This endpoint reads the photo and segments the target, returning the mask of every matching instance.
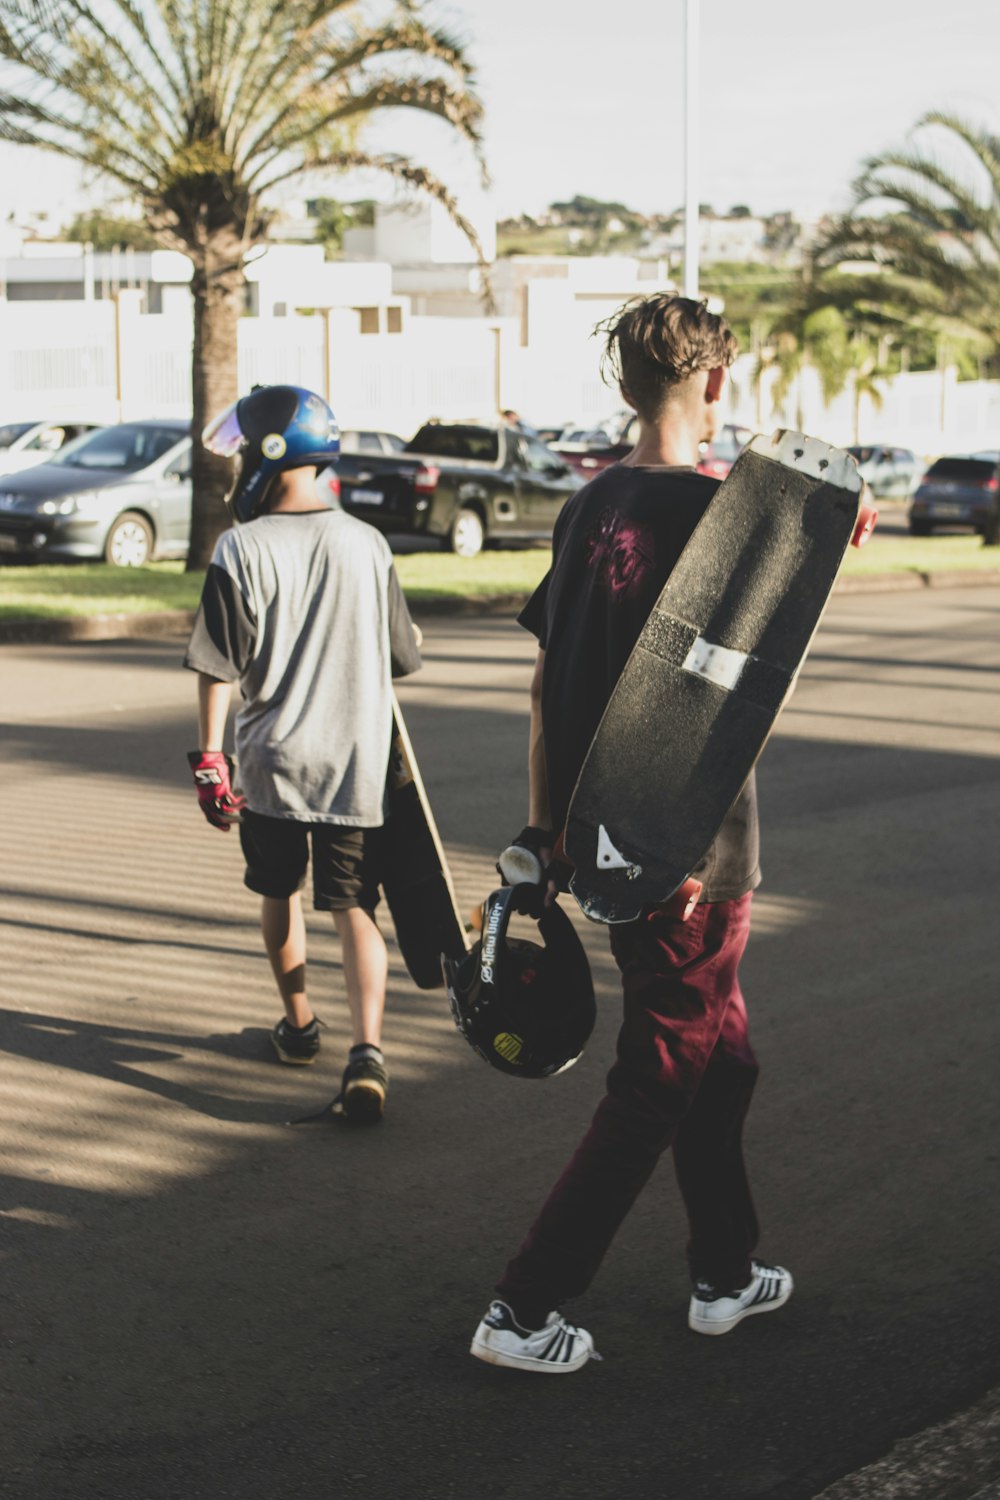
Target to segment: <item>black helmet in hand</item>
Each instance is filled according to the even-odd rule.
[[[535,898],[541,944],[509,937],[507,931],[512,912],[525,909],[526,887],[505,887],[493,892],[484,904],[482,936],[462,960],[443,960],[452,1013],[459,1031],[484,1060],[500,1071],[522,1078],[545,1078],[565,1070],[579,1058],[594,1028],[596,1009],[592,977],[584,949],[567,915],[556,904],[541,909],[533,888],[528,899]]]

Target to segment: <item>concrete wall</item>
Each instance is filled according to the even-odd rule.
[[[621,408],[620,396],[603,385],[599,371],[600,339],[592,336],[593,327],[635,288],[613,285],[580,293],[567,279],[529,283],[522,315],[496,318],[409,317],[395,320],[399,331],[391,332],[384,317],[376,333],[363,332],[361,313],[348,307],[325,315],[243,318],[239,330],[239,383],[288,381],[328,392],[344,426],[377,426],[409,435],[427,416],[486,416],[499,407],[512,407],[539,424],[598,420]],[[191,326],[180,305],[159,316],[139,312],[140,294],[133,290],[115,302],[0,303],[0,420],[87,418],[105,420],[153,415],[186,415],[190,410]],[[1000,447],[1000,382],[958,382],[954,370],[903,375],[885,387],[882,408],[864,399],[859,414],[859,440],[894,442],[922,455]],[[825,407],[815,372],[806,369],[781,411],[774,408],[772,373],[755,389],[752,359],[743,356],[734,367],[726,394],[725,416],[757,429],[796,424],[832,442],[846,444],[855,440],[855,408],[850,390]]]

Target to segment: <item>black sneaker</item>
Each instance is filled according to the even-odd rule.
[[[303,1028],[295,1028],[283,1017],[272,1030],[271,1039],[279,1061],[284,1064],[296,1066],[306,1066],[315,1062],[320,1050],[320,1036],[318,1023],[315,1018]]]
[[[377,1123],[383,1115],[388,1088],[388,1073],[384,1063],[369,1055],[349,1060],[343,1075],[341,1091],[335,1098],[331,1107],[334,1115],[342,1116],[353,1123]]]

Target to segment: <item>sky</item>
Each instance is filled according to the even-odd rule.
[[[996,0],[951,0],[935,6],[915,0],[838,0],[830,6],[811,0],[700,0],[699,199],[722,213],[737,202],[764,213],[789,209],[806,221],[848,205],[852,179],[866,155],[903,143],[917,120],[930,108],[953,110],[1000,134],[1000,3]],[[466,40],[486,109],[486,150],[498,216],[534,211],[577,193],[618,201],[645,212],[670,211],[683,202],[684,0],[456,0],[433,0],[431,8]],[[74,168],[18,147],[0,146],[1,214],[48,207],[54,216],[100,195],[81,191]],[[369,145],[411,152],[466,194],[477,180],[467,150],[450,141],[446,125],[393,112],[371,131]],[[330,196],[392,195],[378,180],[357,178],[321,185]]]

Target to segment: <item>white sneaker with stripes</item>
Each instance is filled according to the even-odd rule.
[[[588,1331],[571,1325],[557,1312],[551,1312],[542,1328],[530,1331],[518,1324],[509,1306],[498,1300],[493,1302],[474,1335],[469,1352],[476,1358],[495,1365],[535,1372],[556,1374],[571,1373],[581,1368],[591,1359],[600,1360]]]
[[[787,1269],[752,1261],[752,1278],[744,1288],[730,1292],[720,1291],[704,1281],[698,1281],[690,1303],[688,1325],[694,1331],[708,1335],[721,1335],[729,1332],[744,1318],[752,1314],[769,1312],[782,1306],[791,1296],[795,1284]]]

